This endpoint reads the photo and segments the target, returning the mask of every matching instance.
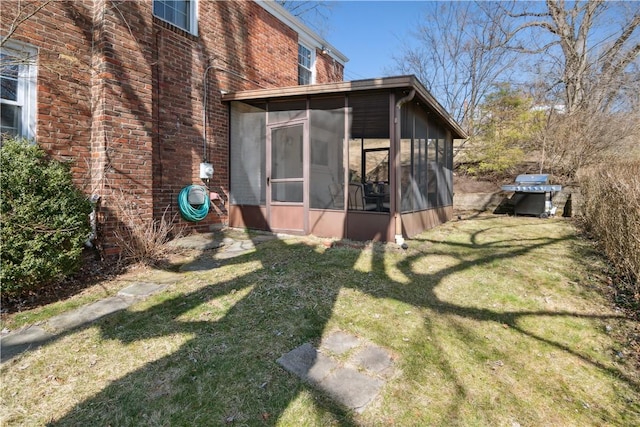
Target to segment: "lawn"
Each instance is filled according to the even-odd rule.
[[[602,295],[603,267],[590,242],[580,238],[569,220],[482,216],[472,219],[451,222],[411,239],[407,251],[390,244],[333,244],[315,238],[281,238],[258,244],[256,250],[228,260],[212,261],[217,251],[206,251],[166,270],[140,270],[109,284],[98,284],[94,295],[109,294],[133,281],[173,278],[166,290],[128,309],[61,336],[46,345],[2,364],[1,425],[83,425],[140,426],[144,425],[415,426],[623,426],[640,425],[640,374],[621,338],[636,325]],[[322,338],[339,330],[386,348],[393,356],[396,372],[362,413],[351,412],[279,366],[275,359],[306,342],[318,347]],[[28,319],[41,321],[67,304],[72,308],[74,299],[6,318],[4,325],[14,327]]]

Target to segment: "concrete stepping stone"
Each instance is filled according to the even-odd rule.
[[[187,236],[172,241],[167,245],[171,246],[189,249],[206,250],[215,249],[221,247],[224,243],[220,240],[220,236],[215,233],[208,233],[204,234],[195,234]]]
[[[354,348],[361,344],[360,340],[356,336],[340,331],[336,331],[328,336],[328,337],[322,340],[321,344],[321,348],[325,349],[335,354],[341,355]]]
[[[255,249],[255,245],[253,241],[249,240],[242,240],[240,241],[235,241],[229,245],[225,244],[224,248],[212,257],[219,260],[233,258],[247,253]]]
[[[1,350],[0,355],[0,360],[2,363],[9,360],[25,351],[41,346],[54,337],[54,335],[37,326],[31,326],[27,328],[17,331],[1,338],[0,343]]]
[[[367,345],[351,358],[349,362],[369,372],[385,377],[389,377],[393,372],[393,359],[388,351],[380,347],[373,345]]]
[[[346,407],[360,413],[364,410],[369,403],[374,400],[394,370],[394,363],[390,352],[383,348],[375,345],[366,343],[359,338],[338,330],[322,340],[319,351],[310,344],[306,343],[281,356],[276,362],[289,372],[312,384]],[[323,354],[325,351],[334,356],[348,355],[350,350],[355,352],[348,358],[346,363],[342,363],[334,357]]]
[[[320,383],[321,388],[336,400],[345,406],[361,414],[367,405],[375,398],[384,384],[383,380],[369,376],[351,368],[340,368],[335,370]]]
[[[311,344],[307,343],[280,357],[277,361],[284,369],[298,376],[307,381],[318,384],[333,370],[337,368],[337,363],[328,357],[320,354]]]
[[[211,256],[203,256],[196,259],[181,266],[179,270],[181,272],[190,272],[205,271],[210,270],[216,268],[220,266],[220,261],[212,258]]]
[[[94,321],[104,316],[124,309],[130,306],[135,300],[129,297],[115,296],[103,299],[91,304],[86,305],[74,310],[54,317],[48,320],[46,324],[48,328],[52,329],[57,332],[67,331],[72,329]]]
[[[129,286],[119,291],[118,294],[119,296],[130,297],[147,297],[151,295],[162,291],[166,288],[166,284],[161,284],[144,282],[140,282]]]

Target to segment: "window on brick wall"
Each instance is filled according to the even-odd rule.
[[[197,34],[197,0],[153,0],[153,14],[157,17],[196,36]]]
[[[313,84],[314,73],[313,72],[314,60],[312,50],[308,48],[302,44],[299,44],[298,55],[298,85],[306,85]]]
[[[13,42],[8,42],[0,50],[0,134],[33,139],[36,135],[36,91],[37,83],[36,70],[37,50],[33,47]]]

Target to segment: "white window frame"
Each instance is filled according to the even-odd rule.
[[[155,4],[164,0],[153,0],[152,5],[152,12],[155,17],[177,28],[179,28],[195,36],[199,35],[198,34],[198,0],[178,0],[181,1],[188,1],[189,7],[189,11],[190,17],[188,25],[189,28],[184,28],[176,23],[166,19],[165,17],[161,16],[155,14]]]
[[[18,136],[31,140],[35,140],[37,133],[36,134],[37,88],[37,67],[38,49],[33,46],[9,40],[0,49],[0,54],[16,58],[18,62],[17,97],[16,101],[1,99],[0,104],[12,105],[16,105],[21,108],[19,132]]]
[[[306,84],[312,85],[310,84],[315,84],[316,80],[316,50],[308,46],[310,45],[302,41],[299,41],[298,46],[298,53],[301,47],[307,49],[310,53],[310,63],[309,67],[307,67],[299,61],[299,52],[298,57],[297,66],[302,67],[306,70],[310,72],[310,81]],[[299,85],[305,85],[302,83],[300,83],[300,74],[298,71],[298,81]]]

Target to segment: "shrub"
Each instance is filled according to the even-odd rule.
[[[584,226],[600,243],[604,252],[623,280],[618,283],[618,290],[623,292],[630,291],[635,304],[640,304],[640,161],[636,160],[617,164],[609,164],[592,168],[580,175],[581,190],[583,195],[582,216]]]
[[[120,259],[127,263],[136,263],[151,266],[156,266],[162,263],[167,253],[167,244],[171,239],[181,237],[184,232],[184,226],[179,226],[176,222],[177,214],[170,219],[167,214],[168,207],[160,219],[148,218],[141,216],[137,206],[126,194],[121,191],[113,193],[112,200],[113,208],[117,214],[119,221],[114,232],[115,241],[120,249]]]
[[[0,149],[0,218],[2,225],[0,229],[0,254],[1,260],[0,279],[4,296],[18,295],[47,285],[72,273],[80,263],[83,244],[89,235],[88,215],[91,210],[90,201],[73,185],[68,165],[48,158],[43,150],[36,145],[25,141],[5,139]]]

